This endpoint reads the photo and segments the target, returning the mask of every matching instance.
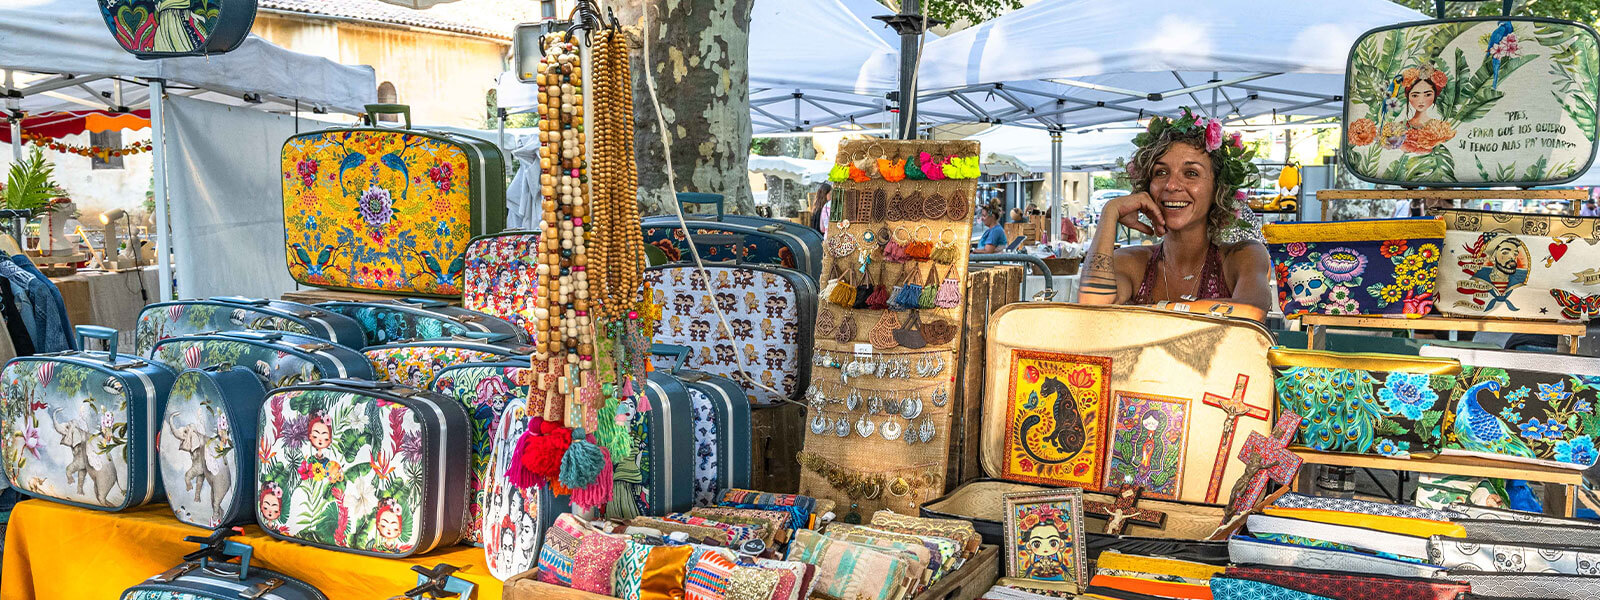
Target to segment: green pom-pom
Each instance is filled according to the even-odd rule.
[[[907,157],[905,171],[907,179],[916,180],[923,180],[927,179],[926,174],[922,171],[918,165],[917,156]]]

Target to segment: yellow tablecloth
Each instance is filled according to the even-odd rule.
[[[6,533],[0,594],[5,600],[115,600],[122,591],[180,563],[183,555],[199,547],[182,539],[188,535],[204,535],[207,531],[177,522],[164,503],[115,514],[87,510],[40,500],[26,500],[15,507]],[[501,600],[503,584],[489,574],[482,549],[463,546],[449,547],[419,558],[387,559],[325,550],[273,539],[254,526],[247,526],[244,534],[231,538],[254,547],[252,564],[296,577],[323,591],[330,600],[385,600],[414,586],[416,575],[410,567],[446,563],[465,569],[459,576],[476,584],[478,600]]]

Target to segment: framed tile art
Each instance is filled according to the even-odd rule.
[[[1087,584],[1087,553],[1083,523],[1083,492],[1079,488],[1011,493],[1002,495],[1005,513],[1006,577],[1069,583],[1080,589]]]
[[[1099,490],[1105,473],[1105,434],[1108,415],[1111,358],[1105,357],[1013,349],[1011,381],[1006,401],[1008,408],[1001,477],[1010,480]]]

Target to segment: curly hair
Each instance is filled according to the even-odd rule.
[[[1217,235],[1230,226],[1236,217],[1233,205],[1236,188],[1226,185],[1222,180],[1222,162],[1205,152],[1205,134],[1203,130],[1186,135],[1168,128],[1153,143],[1139,148],[1127,163],[1127,173],[1135,193],[1148,193],[1156,163],[1163,156],[1177,143],[1186,144],[1207,155],[1210,160],[1214,187],[1211,203],[1207,213],[1206,220],[1208,238],[1215,240]]]

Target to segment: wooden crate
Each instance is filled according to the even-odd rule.
[[[983,353],[987,320],[1001,306],[1018,301],[1023,279],[1023,267],[1015,265],[979,265],[971,270],[967,279],[967,312],[962,324],[963,352],[955,367],[954,405],[957,409],[956,418],[952,420],[951,456],[948,462],[946,492],[964,483],[984,476],[979,461],[981,450],[981,423],[985,365]]]
[[[503,600],[610,600],[611,597],[537,581],[537,568],[515,576],[505,582],[502,594]]]
[[[283,300],[308,304],[336,301],[349,302],[388,301],[407,297],[366,292],[341,291],[309,287],[283,293],[281,297]],[[461,298],[428,298],[432,300],[438,300],[453,306],[461,305]]]
[[[776,493],[799,493],[800,467],[797,456],[802,446],[805,423],[805,407],[795,404],[783,403],[771,406],[753,407],[751,413],[751,489]]]

